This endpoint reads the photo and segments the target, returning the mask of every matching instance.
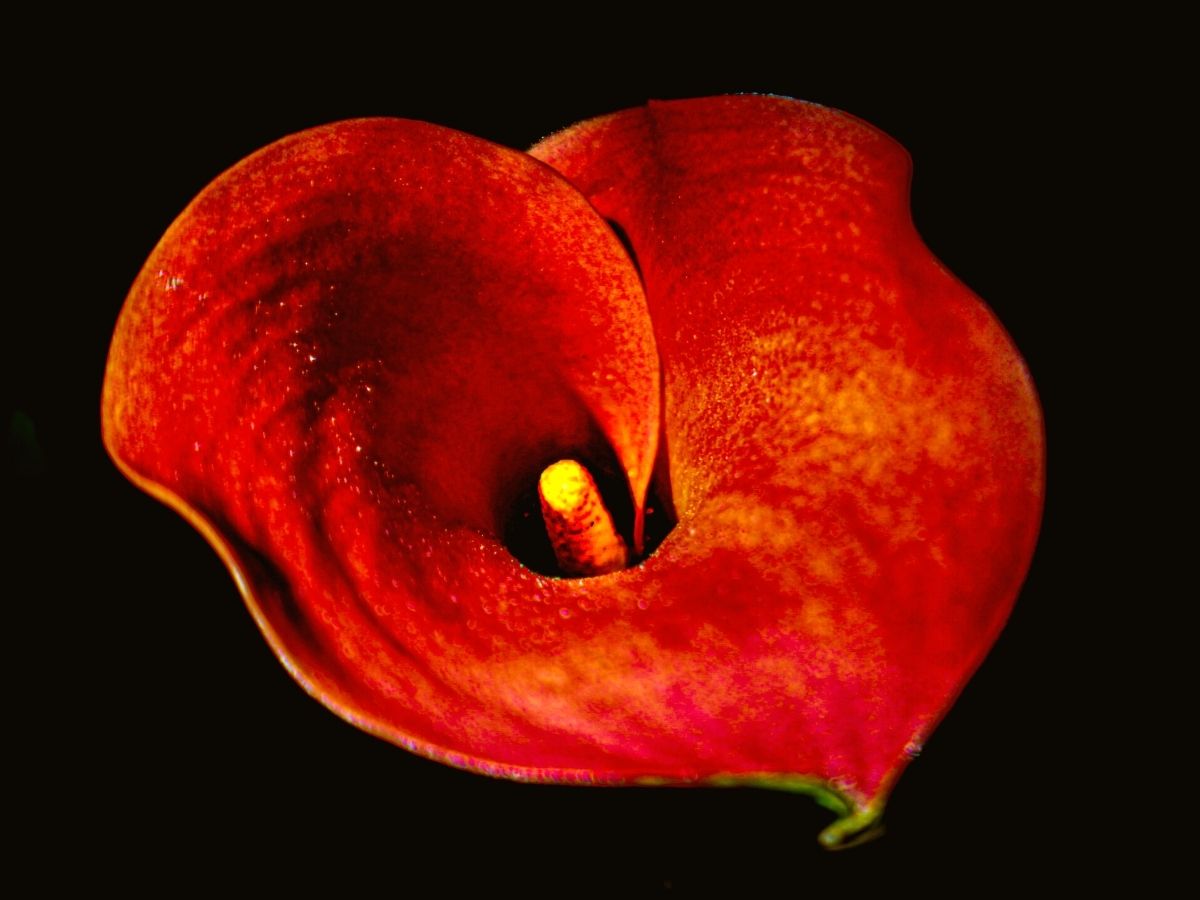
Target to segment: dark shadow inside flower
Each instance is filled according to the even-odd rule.
[[[558,562],[542,515],[538,492],[538,478],[545,467],[559,459],[568,458],[580,462],[591,474],[626,546],[633,547],[635,513],[628,481],[622,472],[615,453],[596,425],[592,440],[584,446],[530,456],[527,464],[515,474],[506,493],[501,493],[497,515],[501,530],[501,540],[517,560],[534,572],[555,577],[573,577],[564,572]],[[660,448],[653,478],[646,496],[643,550],[640,554],[631,554],[630,565],[637,565],[653,554],[677,523],[670,488],[670,481],[664,443]]]
[[[609,226],[624,248],[640,280],[644,283],[644,279],[639,261],[631,240],[623,227],[614,219],[606,217],[605,221]]]

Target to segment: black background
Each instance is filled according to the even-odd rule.
[[[21,667],[16,744],[33,800],[19,809],[32,853],[72,857],[75,871],[133,882],[183,878],[361,876],[402,890],[418,881],[551,886],[569,897],[596,883],[646,893],[686,893],[719,885],[767,885],[787,894],[828,886],[909,884],[926,891],[965,868],[989,883],[1035,871],[1073,878],[1085,857],[1093,874],[1122,864],[1124,850],[1098,859],[1090,849],[1118,827],[1088,800],[1095,697],[1081,652],[1086,599],[1070,589],[1064,479],[1056,481],[1056,453],[1070,422],[1071,345],[1081,337],[1070,317],[1075,228],[1095,142],[1087,103],[1097,83],[1054,43],[1018,35],[1014,49],[981,54],[976,38],[896,51],[793,30],[780,45],[770,23],[753,33],[694,39],[675,33],[642,43],[574,47],[567,39],[498,45],[485,54],[411,30],[393,46],[357,48],[353,34],[263,48],[265,39],[182,45],[166,30],[141,44],[72,50],[66,91],[16,101],[12,145],[31,177],[13,179],[25,249],[11,265],[26,276],[8,339],[10,405],[34,424],[36,443],[8,436],[9,514],[17,526],[12,581],[20,598],[10,634]],[[844,108],[896,137],[914,157],[913,207],[918,229],[945,264],[991,304],[1027,359],[1046,410],[1051,472],[1042,541],[1012,618],[994,650],[892,795],[883,838],[849,852],[826,854],[814,839],[831,817],[806,798],[761,791],[586,789],[511,784],[442,767],[357,732],[303,694],[269,653],[218,558],[182,520],[126,483],[105,456],[98,438],[99,391],[109,336],[129,285],[163,231],[203,185],[241,158],[284,134],[345,117],[390,115],[429,120],[520,149],[572,122],[647,100],[764,90]],[[69,877],[49,863],[42,869],[50,880]]]

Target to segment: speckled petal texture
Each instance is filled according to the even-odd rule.
[[[115,333],[102,403],[105,446],[132,480],[184,513],[224,556],[274,650],[311,694],[358,726],[428,756],[484,772],[532,780],[613,783],[745,781],[828,791],[847,820],[877,815],[894,780],[985,655],[1008,615],[1034,549],[1043,492],[1043,436],[1037,399],[1019,355],[989,310],[935,261],[913,230],[907,206],[908,156],[889,138],[849,116],[809,104],[766,96],[661,103],[580,124],[534,147],[531,157],[435,126],[394,119],[340,123],[284,139],[220,176],[171,227],[134,286]],[[638,510],[660,449],[679,523],[653,555],[629,570],[581,580],[546,577],[521,566],[502,543],[505,513],[549,461],[568,455],[624,473]],[[623,229],[637,259],[631,260],[604,218]]]
[[[882,794],[982,660],[1009,614],[1037,539],[1043,489],[1043,434],[1037,397],[1020,356],[988,308],[935,261],[912,227],[908,204],[909,158],[890,138],[845,113],[781,98],[729,97],[657,104],[581,124],[541,143],[531,153],[555,166],[627,234],[641,267],[665,374],[665,435],[682,534],[663,549],[662,603],[696,612],[696,625],[678,632],[662,621],[650,629],[725,665],[711,667],[687,697],[707,736],[722,735],[726,769],[819,774],[865,805]]]

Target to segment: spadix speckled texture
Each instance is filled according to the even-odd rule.
[[[104,441],[126,473],[198,523],[242,579],[248,602],[277,653],[312,694],[357,725],[424,754],[497,775],[562,782],[693,781],[731,775],[828,784],[857,813],[877,814],[891,784],[991,646],[1013,603],[1036,540],[1044,481],[1038,401],[1016,349],[985,306],[934,261],[913,230],[907,207],[908,156],[887,137],[847,115],[781,98],[737,97],[651,105],[570,128],[532,150],[579,189],[528,157],[421,122],[371,120],[330,125],[276,144],[217,179],[171,228],[134,286],[115,335],[103,400]],[[611,445],[640,504],[660,440],[666,448],[678,525],[653,556],[632,569],[590,579],[554,579],[525,570],[500,543],[498,516],[552,459]],[[637,272],[601,215],[627,233],[645,283]],[[665,377],[661,435],[659,366]]]

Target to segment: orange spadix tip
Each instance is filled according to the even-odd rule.
[[[587,500],[589,492],[596,492],[594,481],[586,468],[574,460],[561,460],[544,469],[539,482],[539,490],[542,501],[556,511],[562,513],[568,513],[578,508]]]
[[[561,460],[545,468],[539,480],[539,494],[544,521],[560,568],[567,574],[584,576],[604,574],[625,567],[628,561],[628,551],[602,499],[592,476],[584,466],[573,460]]]

